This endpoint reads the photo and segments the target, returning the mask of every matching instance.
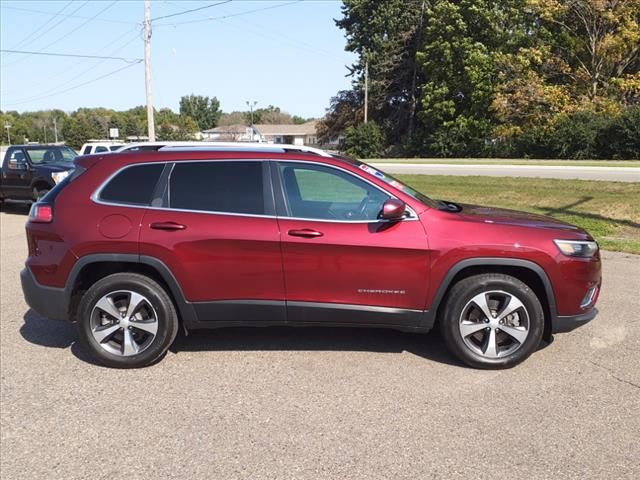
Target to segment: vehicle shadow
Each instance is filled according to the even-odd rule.
[[[31,207],[31,203],[11,202],[2,202],[0,205],[0,212],[13,215],[24,215],[24,216],[28,215]]]
[[[554,216],[558,214],[564,214],[591,220],[605,221],[613,223],[619,226],[623,226],[635,228],[640,228],[640,224],[631,220],[610,217],[598,214],[573,210],[574,207],[587,203],[595,198],[590,196],[586,196],[570,204],[563,206],[554,208],[548,207],[539,207],[545,215]]]
[[[428,334],[410,333],[387,329],[365,328],[296,327],[231,327],[211,330],[199,330],[186,335],[180,330],[170,350],[177,355],[181,352],[230,351],[342,351],[401,354],[407,352],[431,361],[458,367],[468,368],[449,353],[438,331],[433,331]],[[29,309],[23,316],[24,322],[20,329],[20,333],[25,340],[33,344],[51,348],[65,349],[70,348],[71,353],[80,360],[98,366],[102,366],[77,342],[77,331],[75,325],[67,322],[50,320],[42,317]],[[545,349],[551,342],[542,341],[537,350]]]
[[[455,366],[463,366],[446,349],[437,331],[427,334],[408,333],[385,329],[302,327],[235,327],[191,332],[186,337],[181,328],[176,339],[170,349],[173,353],[207,351],[353,351],[391,353],[401,353],[405,351],[432,361]],[[66,349],[70,348],[71,353],[79,359],[94,365],[99,365],[77,341],[77,331],[75,325],[62,321],[50,320],[40,316],[29,309],[23,316],[24,323],[19,330],[24,339],[30,343],[50,348]]]
[[[77,331],[75,325],[69,322],[52,320],[42,317],[29,309],[23,316],[24,323],[21,327],[19,331],[23,338],[27,341],[33,344],[50,348],[65,349],[70,348],[72,354],[82,361],[95,365],[102,366],[90,356],[90,354],[77,342]]]
[[[428,334],[410,333],[378,328],[312,327],[235,327],[191,332],[186,337],[181,330],[171,348],[171,352],[178,353],[184,351],[194,352],[201,351],[350,351],[359,352],[398,353],[408,352],[429,360],[453,366],[463,366],[447,350],[438,332],[432,332]]]

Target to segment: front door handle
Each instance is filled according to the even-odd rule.
[[[170,231],[185,230],[186,226],[185,225],[170,221],[166,222],[155,222],[150,224],[150,228],[152,229]]]
[[[287,235],[307,238],[312,238],[319,237],[323,236],[323,233],[312,229],[301,229],[297,230],[289,230]]]

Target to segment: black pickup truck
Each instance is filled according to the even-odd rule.
[[[73,160],[78,154],[68,146],[54,145],[13,145],[8,148],[2,161],[0,181],[0,202],[7,200],[32,201],[37,200],[67,176],[74,168]]]

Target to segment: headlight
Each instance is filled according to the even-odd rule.
[[[63,180],[70,174],[70,171],[63,171],[59,172],[55,172],[51,173],[51,176],[53,180],[56,184],[60,183]]]
[[[553,242],[564,255],[572,257],[592,258],[598,251],[598,244],[594,241],[584,241],[562,240],[556,240]]]

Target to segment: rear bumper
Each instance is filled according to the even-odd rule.
[[[67,304],[67,300],[64,289],[45,286],[38,283],[29,268],[25,267],[21,272],[21,281],[23,293],[26,302],[31,309],[40,315],[55,320],[69,320]]]
[[[592,308],[592,309],[582,314],[570,316],[556,316],[552,321],[552,333],[562,333],[571,331],[591,321],[597,315],[598,311],[596,308]]]

